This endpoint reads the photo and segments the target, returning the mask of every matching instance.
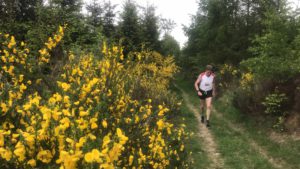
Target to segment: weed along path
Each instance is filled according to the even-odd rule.
[[[224,124],[225,122],[231,131],[232,130],[236,132],[244,135],[244,137],[247,137],[248,141],[250,146],[264,158],[271,164],[272,168],[281,169],[285,168],[286,169],[292,169],[292,167],[287,164],[284,160],[275,158],[269,155],[269,152],[266,150],[261,146],[254,140],[252,138],[248,137],[247,131],[241,126],[233,123],[229,123],[229,121],[224,119],[227,119],[219,112],[215,109],[213,107],[213,111],[215,115],[218,119],[222,119],[224,120]]]
[[[200,117],[199,110],[194,107],[194,106],[189,100],[188,94],[180,88],[176,86],[181,92],[182,94],[182,96],[189,110],[193,112],[198,121],[198,127],[199,131],[198,134],[201,139],[201,140],[205,146],[204,150],[212,163],[206,168],[217,169],[222,169],[224,164],[224,160],[221,157],[219,152],[218,151],[217,144],[216,144],[213,136],[207,127],[200,122]]]

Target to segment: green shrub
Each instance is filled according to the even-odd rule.
[[[281,93],[277,90],[275,90],[275,92],[270,94],[266,96],[264,101],[262,103],[265,107],[265,113],[277,116],[275,124],[273,126],[274,128],[279,130],[282,131],[284,130],[284,126],[285,118],[287,114],[287,112],[284,105],[286,104],[288,99],[285,93]]]
[[[265,113],[267,114],[282,115],[284,111],[283,104],[287,101],[287,97],[285,93],[280,93],[276,90],[275,92],[270,94],[266,96],[264,101],[262,103],[265,107]]]

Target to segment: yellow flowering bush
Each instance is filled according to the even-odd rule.
[[[187,137],[184,125],[174,124],[169,114],[176,114],[178,109],[175,99],[168,101],[167,96],[171,96],[168,87],[171,78],[178,69],[171,57],[165,58],[153,52],[145,52],[135,53],[130,56],[123,56],[121,47],[115,46],[110,48],[104,44],[102,52],[103,58],[99,59],[91,54],[87,54],[83,56],[76,56],[70,53],[68,62],[64,65],[60,74],[56,79],[56,89],[49,91],[50,95],[46,97],[36,90],[35,84],[41,84],[42,80],[35,77],[33,72],[39,72],[40,66],[49,62],[51,50],[62,40],[64,28],[60,27],[57,33],[45,43],[45,48],[39,50],[39,56],[29,57],[29,51],[23,41],[19,46],[13,36],[0,34],[1,43],[0,80],[0,167],[29,168],[63,168],[67,169],[84,168],[167,168],[188,167],[184,159],[184,141]],[[163,100],[158,96],[162,94]]]
[[[164,103],[173,105],[179,103],[175,95],[168,90],[170,81],[175,73],[179,71],[179,69],[175,63],[174,57],[165,57],[156,52],[152,52],[142,51],[141,53],[135,54],[139,60],[140,64],[135,64],[132,70],[130,70],[130,76],[135,80],[131,80],[133,88],[133,96],[136,100],[141,97],[146,98],[152,98],[154,103],[155,104]],[[170,108],[175,110],[178,106],[171,106]],[[143,57],[141,60],[141,55]]]
[[[220,67],[220,77],[218,85],[222,88],[228,88],[233,82],[237,77],[239,72],[238,69],[237,70],[234,66],[227,64],[225,64]]]
[[[246,89],[251,88],[249,87],[253,84],[254,78],[253,74],[250,72],[246,72],[248,73],[243,73],[241,78],[240,83],[242,89]]]

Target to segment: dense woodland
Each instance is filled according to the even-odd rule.
[[[230,88],[235,94],[235,105],[245,112],[251,112],[255,114],[271,114],[279,118],[279,123],[283,124],[289,116],[294,123],[285,126],[296,131],[300,124],[299,113],[299,105],[298,100],[300,99],[299,88],[300,53],[299,42],[300,33],[299,31],[300,25],[299,10],[290,8],[286,0],[228,0],[224,1],[214,0],[201,0],[199,3],[199,9],[197,13],[193,18],[193,22],[190,26],[185,28],[189,40],[183,50],[180,59],[184,72],[188,72],[194,74],[193,79],[205,64],[211,63],[216,66],[218,71],[221,75],[220,80],[221,85],[220,90]]]
[[[15,35],[17,40],[32,41],[36,46],[31,46],[32,49],[36,49],[43,45],[43,41],[57,29],[58,25],[62,25],[67,24],[67,30],[64,38],[64,42],[61,46],[62,50],[75,49],[93,51],[98,49],[99,44],[105,40],[113,44],[120,44],[125,47],[125,50],[132,51],[140,51],[142,48],[157,51],[166,55],[170,55],[179,54],[179,46],[173,37],[169,34],[174,26],[173,22],[167,19],[159,17],[156,13],[155,5],[149,5],[145,7],[138,6],[134,1],[127,1],[122,4],[113,4],[109,1],[100,1],[94,0],[89,4],[85,4],[80,0],[52,0],[48,1],[38,0],[18,1],[2,0],[0,5],[1,11],[0,12],[1,21],[0,25],[2,32],[6,32]],[[122,11],[116,11],[116,6],[121,6]]]
[[[198,0],[198,12],[191,17],[192,23],[183,27],[188,40],[182,48],[170,33],[176,24],[172,20],[158,16],[155,5],[140,6],[134,0],[126,0],[121,4],[114,4],[108,0],[101,1],[93,0],[88,4],[81,0],[0,0],[0,162],[0,168],[134,168],[193,168],[195,154],[188,145],[193,145],[194,134],[189,125],[194,124],[185,120],[195,116],[185,114],[187,103],[183,103],[179,96],[178,86],[187,83],[192,84],[186,89],[192,91],[194,81],[207,64],[212,64],[217,75],[217,99],[228,98],[224,109],[232,106],[244,115],[256,121],[267,123],[268,132],[299,133],[300,123],[300,21],[298,9],[290,9],[286,0]],[[117,12],[117,6],[121,6],[121,10]]]

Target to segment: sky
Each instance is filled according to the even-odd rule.
[[[139,5],[143,6],[147,6],[147,2],[149,4],[154,4],[155,7],[156,5],[156,11],[157,15],[162,17],[163,18],[169,19],[173,20],[176,24],[176,26],[171,33],[172,36],[179,42],[181,47],[184,46],[184,45],[187,40],[187,38],[184,33],[182,24],[183,25],[189,26],[191,22],[191,15],[195,15],[197,11],[198,7],[197,0],[135,0]],[[116,4],[118,5],[116,11],[121,11],[124,0],[111,0],[112,4]],[[288,1],[293,8],[300,7],[300,0],[288,0]],[[92,0],[82,0],[86,3],[88,3]],[[99,2],[103,0],[98,0]]]

